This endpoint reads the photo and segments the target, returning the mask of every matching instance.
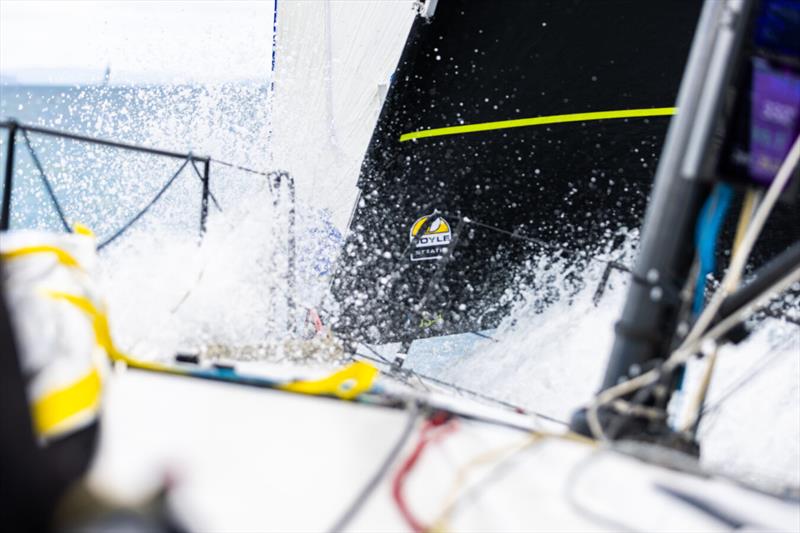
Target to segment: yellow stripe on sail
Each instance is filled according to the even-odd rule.
[[[678,109],[674,107],[667,107],[663,108],[650,108],[578,113],[555,115],[463,125],[423,130],[407,133],[400,136],[400,142],[424,138],[453,135],[514,128],[589,121],[631,118],[642,118],[675,115]]]

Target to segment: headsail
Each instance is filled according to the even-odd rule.
[[[662,140],[673,108],[699,10],[695,1],[608,2],[555,0],[487,2],[439,0],[431,17],[419,16],[415,19],[358,179],[361,196],[350,225],[350,232],[332,289],[341,305],[338,329],[367,339],[389,341],[493,327],[504,312],[498,301],[513,279],[512,272],[532,251],[548,243],[579,250],[623,227],[638,227]],[[420,221],[427,218],[432,223],[420,233]],[[535,237],[529,240],[514,238],[521,234]]]
[[[396,65],[414,15],[413,0],[386,2],[326,2],[276,2],[276,33],[274,53],[274,90],[271,115],[273,135],[270,143],[274,166],[289,171],[295,178],[300,203],[326,209],[337,228],[343,231],[356,196],[355,182],[360,163],[379,114],[386,84]]]

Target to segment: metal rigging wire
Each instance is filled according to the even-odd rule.
[[[29,139],[26,129],[22,128],[20,130],[29,153],[38,171],[52,204],[56,211],[62,225],[66,232],[71,233],[72,229],[66,218],[64,211],[58,200],[52,185],[46,175],[40,160]]]
[[[125,233],[132,226],[153,207],[163,195],[172,185],[185,168],[192,160],[191,155],[183,163],[170,179],[166,182],[149,203],[144,206],[141,210],[124,224],[110,236],[97,245],[97,250],[101,250],[110,244]]]
[[[407,405],[408,415],[406,423],[399,436],[383,460],[364,486],[358,493],[356,497],[336,521],[328,530],[331,533],[343,531],[347,526],[357,515],[382,481],[408,441],[419,417],[419,407],[414,403]]]

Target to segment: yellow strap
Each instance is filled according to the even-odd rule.
[[[95,237],[94,232],[88,227],[80,223],[76,222],[73,226],[73,231],[78,234],[90,237]]]
[[[311,381],[299,381],[280,386],[282,390],[306,394],[319,395],[334,395],[343,399],[352,399],[370,388],[379,371],[373,366],[363,362],[356,362],[323,379]]]
[[[555,115],[472,124],[423,130],[402,134],[400,138],[400,142],[416,139],[496,130],[523,127],[600,120],[665,116],[672,116],[678,111],[674,106],[664,108],[652,108],[606,111]]]
[[[299,381],[280,386],[282,390],[306,394],[319,395],[334,395],[343,399],[351,399],[368,390],[379,372],[377,368],[362,362],[357,362],[321,380],[309,381]],[[137,360],[119,351],[115,346],[111,337],[106,315],[95,307],[93,303],[87,298],[57,291],[47,292],[52,298],[64,300],[81,310],[91,319],[97,342],[107,353],[110,358],[115,361],[122,361],[132,367],[164,371],[170,370],[169,366]]]
[[[53,392],[34,402],[33,409],[33,419],[35,428],[40,436],[47,436],[52,434],[67,420],[87,410],[96,411],[99,404],[102,385],[99,373],[96,368],[79,380],[64,388]]]
[[[299,381],[280,386],[282,390],[300,393],[317,395],[328,394],[337,396],[343,399],[352,399],[370,388],[378,372],[377,368],[362,362],[357,362],[321,380],[309,381]],[[111,359],[115,361],[122,361],[133,367],[157,370],[169,370],[168,366],[137,360],[119,351],[114,345],[110,333],[106,314],[97,309],[91,301],[87,298],[57,291],[47,292],[52,298],[64,300],[81,310],[91,319],[96,338],[99,345],[104,348]]]
[[[96,308],[88,298],[58,291],[48,291],[48,295],[53,298],[63,300],[73,305],[85,313],[91,320],[97,343],[105,350],[111,360],[116,361],[121,361],[131,366],[142,368],[162,370],[168,367],[156,363],[141,361],[133,358],[123,353],[116,348],[111,337],[110,331],[106,314]]]
[[[35,254],[46,253],[51,253],[55,255],[59,263],[69,267],[82,268],[77,260],[70,254],[64,250],[54,246],[48,245],[37,245],[33,246],[23,247],[0,254],[3,260],[11,260]]]

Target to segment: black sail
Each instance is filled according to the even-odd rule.
[[[494,327],[505,311],[502,297],[515,284],[515,275],[531,255],[549,247],[578,252],[606,239],[620,228],[638,228],[701,6],[696,0],[508,0],[497,1],[439,0],[432,18],[416,17],[366,154],[359,180],[360,196],[331,288],[339,306],[334,328],[359,339],[384,342]],[[515,238],[509,232],[534,237],[534,241]],[[469,131],[441,129],[461,125]]]

